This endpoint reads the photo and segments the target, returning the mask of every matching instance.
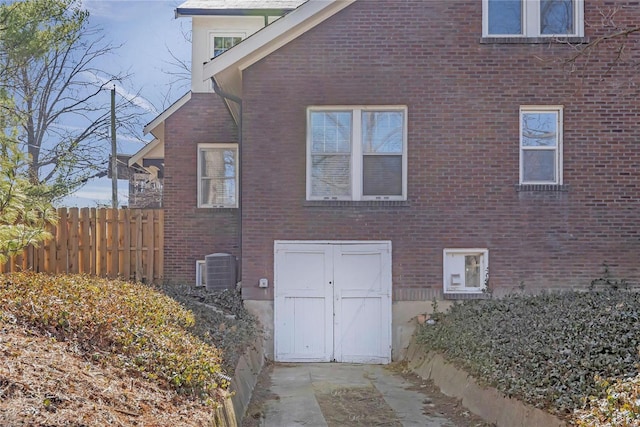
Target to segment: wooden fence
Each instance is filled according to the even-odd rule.
[[[164,211],[158,209],[58,208],[59,223],[50,229],[53,239],[37,247],[29,247],[20,255],[12,257],[5,265],[0,265],[0,272],[29,270],[37,272],[60,273],[84,273],[98,276],[157,283],[163,281]]]

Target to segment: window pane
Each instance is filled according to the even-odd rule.
[[[351,196],[351,184],[350,155],[312,155],[311,188],[311,195],[316,197],[347,196]]]
[[[351,116],[351,112],[311,112],[311,149],[312,153],[351,153],[351,137],[352,131]]]
[[[402,153],[403,147],[403,126],[404,112],[363,112],[362,116],[363,136],[363,153]]]
[[[368,196],[402,196],[402,156],[392,155],[376,155],[374,156],[363,156],[363,195]]]
[[[573,15],[574,11],[574,4],[572,0],[541,0],[540,5],[540,30],[541,34],[574,34],[574,19]]]
[[[522,113],[522,145],[526,147],[542,146],[543,147],[553,147],[557,146],[557,133],[558,117],[556,112],[550,112],[546,113]]]
[[[517,35],[522,34],[522,0],[488,0],[488,8],[489,12],[488,21],[488,32],[492,35]]]
[[[226,207],[235,206],[236,202],[235,193],[235,182],[230,180],[222,181],[206,178],[201,180],[201,206],[224,206]]]
[[[235,187],[236,183],[235,172],[235,159],[236,153],[234,149],[211,148],[200,151],[201,194],[200,195],[201,204],[207,206],[233,206],[236,204]]]
[[[465,287],[472,287],[477,288],[481,286],[481,255],[466,255],[465,258]]]
[[[523,150],[522,154],[523,158],[523,182],[543,182],[556,183],[556,171],[555,150]]]
[[[242,37],[222,36],[223,37],[218,36],[214,37],[213,57],[215,57],[234,46],[242,41]]]

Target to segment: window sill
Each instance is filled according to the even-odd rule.
[[[388,200],[371,200],[361,201],[339,200],[308,200],[303,203],[303,207],[410,207],[410,201]]]
[[[196,210],[200,212],[222,211],[229,211],[236,210],[239,208],[237,207],[196,207]]]
[[[514,187],[517,192],[569,192],[569,185],[545,184],[519,184]]]
[[[568,36],[562,37],[563,36],[549,37],[494,37],[489,36],[480,38],[480,44],[585,44],[590,42],[589,37]]]
[[[484,292],[462,293],[444,292],[442,297],[446,300],[474,300],[489,299],[491,294]]]

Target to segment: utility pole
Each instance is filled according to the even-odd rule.
[[[112,188],[112,208],[116,208],[118,207],[117,168],[117,152],[116,135],[115,112],[115,94],[116,96],[115,84],[111,91],[111,166]]]

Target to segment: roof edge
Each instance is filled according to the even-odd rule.
[[[147,154],[153,149],[163,142],[159,139],[155,138],[143,147],[137,152],[131,156],[128,162],[128,166],[131,167],[143,158]]]
[[[172,104],[144,127],[143,130],[144,135],[148,134],[148,133],[153,131],[159,124],[163,122],[176,111],[180,108],[187,102],[191,99],[192,94],[191,90],[184,95]]]
[[[256,9],[219,9],[185,8],[175,8],[175,18],[185,17],[208,16],[281,16],[296,9],[293,8]]]
[[[357,0],[316,0],[306,2],[296,9],[246,39],[241,43],[223,54],[204,64],[203,71],[204,80],[207,80],[225,70],[234,67],[242,70],[268,55],[324,21],[355,2]]]

